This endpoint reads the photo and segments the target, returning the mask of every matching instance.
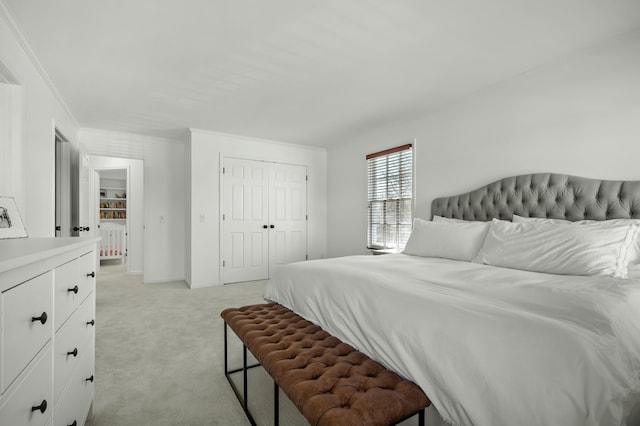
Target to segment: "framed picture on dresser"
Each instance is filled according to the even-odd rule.
[[[4,196],[0,196],[0,239],[17,238],[23,238],[27,237],[27,233],[21,218],[18,212],[14,198]]]

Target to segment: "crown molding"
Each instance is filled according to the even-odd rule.
[[[5,0],[0,0],[0,18],[4,19],[12,33],[13,33],[19,44],[34,67],[63,109],[77,128],[81,128],[77,120],[44,68],[36,56],[22,31],[9,7],[5,2]]]

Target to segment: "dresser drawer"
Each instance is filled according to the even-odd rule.
[[[58,330],[62,324],[66,321],[78,305],[77,301],[81,283],[79,279],[80,272],[78,263],[75,259],[54,269],[55,279],[55,294],[54,292],[56,317],[55,320],[55,329]]]
[[[51,349],[49,346],[20,384],[15,387],[15,392],[10,395],[2,407],[0,407],[0,419],[2,419],[2,425],[13,425],[38,426],[45,425],[49,420],[53,411],[52,384],[52,374]],[[40,407],[40,409],[35,409],[35,407]]]
[[[85,340],[89,339],[94,342],[95,328],[95,292],[92,292],[82,304],[79,309],[77,318],[80,328],[80,334],[82,339]]]
[[[89,351],[89,356],[85,357],[80,364],[74,371],[70,379],[69,386],[65,389],[56,408],[54,422],[54,426],[66,426],[71,425],[75,421],[77,425],[83,425],[85,421],[92,401],[95,393],[94,358],[93,345]]]
[[[39,351],[52,337],[53,310],[52,289],[53,275],[50,271],[44,274],[25,282],[2,293],[2,341],[0,358],[2,365],[2,391],[3,393]]]
[[[93,251],[91,252],[60,266],[55,269],[55,307],[56,311],[55,326],[56,331],[68,319],[71,314],[79,305],[95,288],[95,263]]]
[[[57,400],[63,390],[66,386],[75,369],[93,352],[92,347],[93,341],[88,339],[84,331],[85,326],[79,319],[80,312],[79,311],[71,315],[70,318],[56,334],[54,345],[54,396]]]
[[[78,278],[81,284],[77,299],[79,304],[83,302],[91,292],[93,292],[95,288],[95,275],[96,261],[94,252],[90,252],[78,258],[75,262],[78,262],[79,278]]]

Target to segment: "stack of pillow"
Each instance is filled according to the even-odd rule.
[[[603,221],[570,221],[555,219],[531,218],[514,215],[511,222],[497,219],[487,222],[450,219],[437,216],[431,221],[415,218],[412,232],[404,250],[404,254],[475,262],[490,265],[539,272],[569,275],[595,275],[622,278],[637,277],[640,272],[640,219],[618,219]]]

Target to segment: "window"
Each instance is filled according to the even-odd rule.
[[[413,164],[412,143],[367,155],[368,171],[368,230],[367,247],[371,249],[390,249],[403,250],[411,232],[412,214]]]

